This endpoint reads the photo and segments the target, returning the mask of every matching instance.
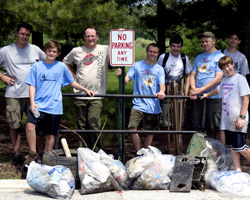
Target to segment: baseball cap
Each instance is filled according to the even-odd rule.
[[[212,32],[206,31],[207,32],[200,33],[196,36],[201,39],[203,37],[210,37],[214,39],[215,37],[215,36]]]

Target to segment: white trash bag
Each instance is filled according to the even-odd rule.
[[[126,169],[129,175],[129,177],[134,179],[134,181],[130,187],[132,189],[140,190],[153,189],[169,189],[171,181],[169,177],[169,174],[171,174],[173,169],[175,157],[174,157],[167,155],[162,155],[159,149],[155,148],[156,147],[149,146],[149,149],[145,149],[143,148],[137,152],[137,154],[142,155],[144,155],[132,159],[126,163]]]
[[[78,157],[78,166],[80,181],[81,188],[80,193],[83,194],[88,194],[101,192],[110,190],[114,190],[118,191],[122,189],[113,177],[110,172],[107,166],[102,163],[101,162],[99,154],[87,148],[81,148],[83,147],[77,149]]]
[[[53,167],[36,163],[36,162],[32,161],[28,167],[28,171],[27,175],[26,180],[30,187],[39,192],[47,194],[55,198],[57,198],[70,199],[72,196],[74,192],[75,188],[75,180],[69,168],[59,165]]]
[[[164,169],[160,164],[156,162],[156,163],[151,166],[151,167],[147,169],[134,181],[130,187],[131,189],[136,190],[158,190],[163,189],[161,190],[169,189],[170,187],[171,181],[167,173]]]
[[[245,196],[250,196],[250,174],[242,172],[236,171],[224,171],[220,172],[211,172],[207,178],[207,184],[211,186],[214,189],[220,192],[225,193],[236,195]]]
[[[143,148],[136,153],[140,155],[141,155],[142,152],[146,152],[142,155],[144,156],[138,156],[133,158],[126,162],[125,167],[125,168],[130,179],[135,179],[139,177],[154,161],[154,156],[153,158],[152,154],[148,154],[148,149],[145,149]]]
[[[101,162],[108,167],[112,175],[122,188],[126,190],[131,183],[131,182],[128,177],[127,173],[125,169],[125,167],[122,162],[118,161],[120,160],[115,160],[113,157],[113,155],[108,155],[102,150],[101,149],[98,153],[100,157]]]

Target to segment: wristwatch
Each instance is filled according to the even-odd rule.
[[[245,119],[247,117],[244,115],[240,115],[241,120],[242,119]]]

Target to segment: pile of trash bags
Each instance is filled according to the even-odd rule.
[[[205,175],[205,180],[208,186],[220,192],[235,195],[246,196],[250,196],[250,174],[242,172],[235,171],[229,150],[218,140],[211,138],[205,138],[206,135],[201,133],[197,133],[192,137],[196,140],[192,142],[195,143],[197,148],[193,148],[188,149],[188,154],[199,156],[207,158],[207,169]]]
[[[104,151],[100,150],[98,154],[87,148],[78,148],[78,163],[80,182],[81,187],[80,194],[88,194],[106,191],[111,190],[117,190],[115,191],[133,189],[137,190],[156,189],[169,189],[171,181],[170,177],[173,170],[174,165],[175,157],[170,155],[162,155],[159,149],[150,146],[148,150],[143,148],[137,152],[138,156],[128,161],[124,166],[119,160],[115,160],[112,155],[107,155]]]
[[[135,190],[170,189],[171,177],[175,161],[175,156],[161,154],[160,150],[154,147],[150,146],[148,150],[143,148],[137,152],[138,156],[130,160],[124,165],[118,160],[114,159],[113,155],[107,155],[102,149],[97,153],[87,148],[81,147],[77,149],[78,161],[78,167],[81,187],[80,194],[90,194],[113,190],[117,191],[134,189]],[[75,180],[70,170],[62,165],[52,167],[32,162],[28,167],[27,180],[28,184],[35,190],[49,195],[56,198],[70,199],[74,192],[75,188]]]
[[[90,194],[113,190],[117,191],[126,190],[165,190],[170,188],[172,175],[176,157],[171,155],[161,154],[160,150],[149,145],[149,149],[142,149],[137,152],[137,156],[129,160],[123,166],[123,163],[114,159],[113,155],[108,155],[102,149],[97,153],[87,148],[81,147],[77,149],[78,161],[78,167],[81,187],[80,194]],[[205,172],[205,180],[208,186],[220,192],[236,195],[246,196],[250,196],[250,175],[243,172],[234,171],[234,169],[230,153],[226,147],[218,140],[210,138],[205,138],[205,134],[197,133],[193,136],[186,154],[194,155],[200,157],[205,157],[207,168]],[[75,188],[75,181],[70,169],[60,165],[52,167],[33,162],[28,166],[27,183],[35,190],[47,194],[55,198],[70,199],[74,192]]]

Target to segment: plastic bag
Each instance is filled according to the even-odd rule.
[[[231,155],[227,148],[218,140],[211,138],[205,138],[207,148],[201,152],[201,156],[203,156],[210,155],[214,161],[218,169],[218,171],[225,171],[234,170],[233,163],[231,157]]]
[[[127,173],[125,169],[125,167],[122,162],[118,161],[120,160],[115,160],[113,159],[113,155],[108,155],[102,150],[101,149],[98,153],[100,157],[101,162],[108,167],[112,175],[119,184],[123,189],[127,189],[131,182],[128,177]]]
[[[106,191],[111,190],[123,190],[112,176],[107,166],[102,163],[101,162],[99,155],[93,151],[87,148],[78,148],[78,165],[80,181],[81,188],[80,193],[83,194],[88,194]]]
[[[70,170],[70,169],[67,168],[63,166],[59,165],[53,167],[45,165],[37,164],[36,162],[32,161],[28,167],[28,171],[26,179],[29,186],[35,190],[49,195],[55,198],[57,198],[70,199],[72,196],[74,192],[75,188],[75,180]]]
[[[134,158],[133,158],[126,162],[125,167],[125,168],[130,179],[135,179],[139,177],[154,161],[154,157],[150,155],[147,156],[145,155],[141,156],[138,156]]]
[[[211,172],[208,177],[207,182],[208,185],[220,192],[225,193],[236,195],[246,196],[250,196],[250,174],[242,172],[236,171],[224,171],[222,172]]]
[[[126,163],[127,168],[126,168],[130,178],[134,177],[134,181],[130,187],[132,189],[169,189],[171,181],[168,175],[170,172],[171,174],[173,169],[174,163],[175,158],[167,154],[166,156],[161,154],[160,150],[154,147],[150,146],[149,145],[149,149],[145,149],[143,148],[136,153],[144,156],[137,157],[132,159]],[[172,161],[173,163],[170,162]]]
[[[173,173],[173,169],[175,164],[175,156],[168,154],[163,154],[161,155],[163,159],[162,162],[164,162],[163,164],[165,165],[165,169],[169,177],[171,177],[172,173]]]
[[[136,190],[151,190],[156,189],[154,190],[163,189],[169,189],[170,187],[171,181],[166,171],[164,171],[164,170],[160,164],[156,163],[149,168],[144,171],[133,183],[130,188]]]

